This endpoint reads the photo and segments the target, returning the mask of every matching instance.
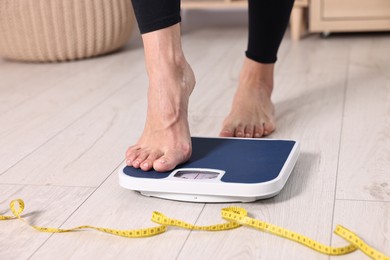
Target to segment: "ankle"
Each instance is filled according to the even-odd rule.
[[[188,64],[186,60],[183,55],[177,55],[174,57],[165,57],[162,55],[157,60],[153,61],[146,62],[146,69],[149,76],[149,77],[153,77],[155,75],[163,74],[168,76],[181,75],[183,74]]]
[[[246,57],[240,74],[240,85],[250,88],[254,88],[256,89],[260,88],[266,91],[270,96],[273,90],[274,70],[274,64],[264,64],[256,62],[247,58]]]
[[[144,46],[146,66],[148,73],[168,72],[174,70],[183,71],[187,65],[182,48],[181,44],[180,31],[180,24],[177,24],[166,28],[142,35]]]

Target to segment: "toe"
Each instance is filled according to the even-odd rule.
[[[244,137],[244,127],[242,126],[237,126],[237,128],[235,130],[235,137]]]
[[[264,130],[263,134],[265,135],[269,135],[270,134],[275,130],[275,126],[274,122],[270,121],[269,122],[265,122],[264,125]]]
[[[219,135],[221,137],[234,137],[235,131],[233,124],[227,119],[225,119],[223,123],[223,126],[221,131]]]
[[[133,149],[129,148],[126,154],[126,163],[128,166],[132,166],[132,165],[134,161],[140,154],[140,150],[138,149]]]
[[[141,163],[143,164],[140,164],[140,169],[144,171],[148,171],[151,170],[152,166],[153,168],[153,161],[148,159],[146,159],[146,160]]]
[[[252,138],[254,134],[254,126],[250,125],[247,125],[245,128],[245,137],[248,138]]]
[[[148,171],[152,169],[154,162],[160,158],[163,154],[158,152],[152,152],[142,164],[141,164],[140,168],[145,171]]]
[[[259,138],[263,135],[264,129],[262,125],[256,125],[254,131],[254,136],[255,138]]]
[[[128,157],[134,153],[135,152],[141,149],[140,148],[138,145],[134,145],[130,147],[129,147],[126,152],[126,157]]]
[[[233,129],[226,127],[220,132],[219,136],[222,137],[233,137],[234,135],[234,129]]]
[[[190,156],[190,154],[187,156],[182,153],[183,152],[179,152],[175,151],[177,152],[168,152],[157,160],[154,161],[153,166],[154,169],[159,172],[165,172],[173,169],[178,165],[188,160]]]
[[[165,172],[174,169],[177,165],[179,163],[175,163],[174,160],[166,156],[162,156],[164,157],[161,157],[157,160],[154,161],[153,166],[154,169],[159,172]]]
[[[140,169],[144,171],[148,171],[152,168],[153,164],[153,161],[152,161],[148,159],[147,159],[143,161],[141,165],[140,163]]]
[[[150,153],[150,152],[146,150],[142,150],[136,159],[133,161],[132,166],[135,168],[140,168],[140,165],[146,160]]]

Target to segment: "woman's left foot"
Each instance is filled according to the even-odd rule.
[[[225,119],[223,123],[223,127],[220,133],[220,137],[234,137],[257,138],[271,134],[275,129],[274,110],[274,106],[271,100],[271,96],[273,88],[273,76],[274,64],[262,64],[246,58],[240,75],[239,86],[234,97],[231,112]]]

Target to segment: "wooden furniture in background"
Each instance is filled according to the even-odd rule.
[[[309,4],[309,0],[295,0],[293,8],[291,13],[290,20],[290,31],[291,39],[294,41],[298,41],[301,37],[301,36],[307,32],[307,13],[306,11]]]
[[[213,8],[246,8],[247,6],[247,0],[182,0],[181,3],[181,7],[184,9],[194,9]]]
[[[320,32],[324,33],[337,32],[369,31],[390,31],[390,0],[311,0],[309,8],[309,32]]]
[[[299,0],[295,0],[294,6],[291,15],[290,21],[291,39],[297,41],[307,32],[318,32],[326,34],[333,32],[371,31],[390,31],[390,0]],[[247,0],[183,0],[182,5],[183,9],[220,8],[243,8],[247,6]]]

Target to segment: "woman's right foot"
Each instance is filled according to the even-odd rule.
[[[190,95],[195,85],[195,78],[192,69],[185,60],[181,65],[166,64],[158,71],[149,73],[149,78],[150,82],[148,94],[148,107],[146,123],[142,135],[137,143],[129,148],[126,154],[126,161],[127,165],[147,171],[153,169],[160,172],[169,171],[176,167],[177,165],[186,161],[190,158],[192,150],[190,133],[188,122],[188,105]]]
[[[189,98],[195,85],[195,77],[191,68],[185,59],[181,46],[180,33],[180,24],[176,24],[170,27],[148,33],[142,35],[144,45],[146,65],[149,79],[148,102],[147,116],[144,130],[138,142],[127,150],[126,157],[127,165],[147,171],[153,169],[160,172],[169,171],[190,158],[192,151],[191,140],[188,121],[188,108]]]

